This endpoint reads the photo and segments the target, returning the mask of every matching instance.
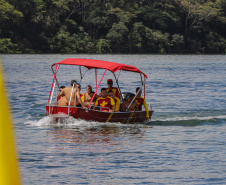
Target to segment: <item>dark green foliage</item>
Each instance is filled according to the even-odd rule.
[[[226,53],[226,0],[157,0],[153,1],[147,0],[114,0],[112,1],[106,0],[31,0],[27,1],[17,0],[0,0],[0,53],[211,53],[222,54]]]

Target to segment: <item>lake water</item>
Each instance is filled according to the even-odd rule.
[[[226,184],[226,69],[226,55],[1,55],[2,61],[14,122],[21,176],[23,184],[35,184],[39,185],[50,184],[165,184],[210,184]],[[81,120],[68,119],[62,122],[53,125],[51,121],[45,114],[45,105],[47,104],[53,76],[50,65],[69,57],[98,59],[134,65],[148,75],[146,86],[146,99],[155,111],[151,121],[145,124],[137,123],[133,125],[125,125],[118,123],[108,123],[88,122]],[[119,78],[123,91],[129,91],[134,92],[139,83],[139,75],[123,72]],[[59,84],[68,86],[72,79],[79,79],[79,71],[75,68],[61,66],[59,70]],[[94,75],[90,73],[88,77],[81,82],[83,92],[88,83],[94,79]],[[112,77],[108,72],[102,86],[106,86],[106,79]],[[104,72],[100,70],[97,78]]]

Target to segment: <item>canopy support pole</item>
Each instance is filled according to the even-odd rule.
[[[80,75],[81,80],[79,81],[81,81],[83,77],[82,76],[81,66],[79,66],[80,74]]]
[[[95,67],[95,73],[96,85],[96,90],[97,88],[97,69]]]
[[[144,100],[145,98],[145,83],[146,77],[144,75],[144,80],[143,82],[142,75],[140,72],[141,80],[141,82],[144,86]]]
[[[87,69],[82,76],[79,82],[80,84],[81,82],[81,81],[83,78],[85,74],[89,69]]]
[[[116,77],[115,73],[113,73],[117,84],[118,90],[119,88],[120,96],[120,100],[122,98],[121,91],[121,90],[118,83],[118,79]],[[118,75],[118,77],[119,77],[119,76]]]
[[[139,90],[137,91],[139,92],[136,92],[135,96],[129,105],[127,109],[128,110],[132,104],[133,102],[136,98],[138,94],[141,90],[143,85],[143,82],[142,85],[141,85]]]
[[[68,106],[68,115],[69,117],[70,110],[70,106],[73,92],[75,85],[76,85],[77,87],[76,82],[74,82],[73,85],[70,98]],[[76,106],[76,102],[75,100],[75,104]],[[75,99],[76,101],[76,96]],[[76,94],[76,91],[75,92]]]
[[[58,69],[58,64],[56,64],[56,67],[55,72],[53,71],[54,72],[54,75],[52,84],[50,93],[48,101],[48,105],[49,103],[53,89],[54,83],[56,78],[56,74]],[[59,85],[57,81],[56,79],[56,81],[58,85],[59,88]],[[53,70],[53,67],[52,69]]]
[[[117,80],[118,80],[121,73],[122,69],[121,69],[118,75]]]
[[[51,110],[50,112],[51,108],[51,103],[54,91],[55,87],[56,81],[54,81],[53,90],[51,94],[51,96],[49,104],[49,115],[51,114]]]
[[[51,68],[56,80],[57,85],[60,90],[60,87],[58,81],[56,77],[56,75],[53,69],[53,65]],[[58,65],[57,71],[58,71],[60,64],[59,66],[57,63],[56,67]]]
[[[140,72],[141,80],[142,85],[141,85],[139,90],[137,91],[139,92],[136,92],[135,96],[129,105],[127,110],[128,110],[130,106],[131,106],[133,102],[136,98],[138,94],[141,90],[143,85],[144,85],[144,100],[145,98],[145,78],[144,76],[144,80],[143,82],[142,75]]]
[[[95,92],[88,106],[89,109],[90,105],[94,98],[101,83],[107,71],[107,69],[106,69],[99,84],[98,87],[97,87]]]
[[[120,94],[120,100],[122,100],[125,107],[127,108],[127,107],[124,100],[122,96],[121,90],[118,83],[119,75],[120,75],[122,70],[121,69],[118,75],[118,77],[117,79],[115,73],[113,73],[118,87]]]
[[[145,80],[146,78],[144,76],[144,100],[145,98]]]

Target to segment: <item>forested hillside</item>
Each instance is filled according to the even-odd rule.
[[[0,53],[209,53],[222,54],[226,53],[226,0],[0,0]]]

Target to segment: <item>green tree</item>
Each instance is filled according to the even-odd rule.
[[[160,31],[151,29],[147,27],[145,29],[145,33],[146,41],[144,47],[145,49],[146,47],[146,52],[151,53],[167,53],[170,42],[169,35],[170,37],[169,33],[163,33]]]
[[[185,40],[184,41],[184,36],[179,34],[173,34],[171,37],[170,43],[170,47],[169,52],[172,53],[183,53],[185,52],[183,48],[184,48]]]
[[[16,35],[17,28],[18,28],[20,23],[21,23],[23,16],[22,12],[15,10],[15,7],[4,0],[0,0],[0,53],[8,53],[19,52],[18,50],[18,46],[14,38]]]
[[[218,14],[219,9],[215,8],[213,3],[210,1],[204,2],[206,1],[201,1],[197,2],[196,0],[182,0],[180,1],[180,5],[184,10],[186,15],[185,18],[185,35],[188,36],[190,35],[192,30],[195,29],[197,30],[202,29],[202,24],[204,21],[208,21],[212,18],[216,17]]]
[[[108,40],[104,39],[99,39],[97,43],[97,53],[101,54],[104,53],[111,53],[110,45]]]
[[[0,38],[0,53],[13,53],[18,52],[19,54],[19,51],[17,51],[17,46],[18,48],[17,44],[14,44],[12,43],[10,38]]]
[[[114,23],[111,29],[107,35],[106,37],[110,42],[112,51],[117,53],[126,52],[126,48],[128,47],[128,37],[129,31],[128,29],[123,22],[118,22],[120,23]]]
[[[208,53],[212,53],[225,54],[226,52],[226,38],[222,37],[224,36],[218,35],[218,34],[214,32],[210,32],[206,37],[206,46],[207,44],[206,51]]]
[[[93,1],[79,0],[31,0],[27,1],[17,0],[0,0],[0,41],[2,45],[0,48],[0,52],[13,53],[11,52],[34,53],[104,53],[184,53],[225,53],[226,25],[226,0],[156,0],[152,1],[148,0],[114,0],[110,1],[106,0],[97,0]]]
[[[133,24],[133,27],[131,31],[130,30],[129,38],[129,42],[130,52],[135,53],[143,53],[145,52],[143,47],[145,40],[144,42],[145,38],[145,27],[142,22],[137,22]]]

